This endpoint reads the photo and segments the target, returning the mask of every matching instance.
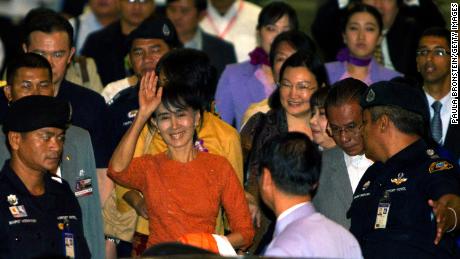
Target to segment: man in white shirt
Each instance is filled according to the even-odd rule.
[[[362,81],[351,78],[347,78],[334,84],[329,93],[325,105],[328,122],[328,134],[335,140],[337,147],[323,152],[321,174],[317,195],[314,197],[314,202],[319,212],[323,213],[327,217],[340,224],[346,228],[350,228],[350,220],[345,216],[351,204],[353,194],[361,178],[367,169],[373,162],[364,155],[363,139],[360,133],[360,129],[362,122],[362,110],[359,104],[360,97],[365,91],[367,87]]]
[[[284,257],[353,258],[362,258],[360,247],[353,235],[340,225],[328,219],[316,211],[311,202],[312,194],[317,187],[320,170],[320,154],[306,135],[298,132],[290,132],[275,137],[264,146],[261,156],[259,174],[259,184],[262,199],[275,214],[277,218],[273,239],[264,253],[265,256]]]
[[[206,32],[233,43],[237,56],[237,61],[240,62],[248,60],[249,58],[248,54],[257,46],[256,29],[257,21],[261,8],[258,6],[249,2],[241,0],[208,0],[207,12],[200,24],[201,28]]]
[[[430,125],[431,135],[435,141],[448,151],[451,159],[455,161],[459,162],[460,152],[460,128],[458,124],[451,124],[452,107],[451,82],[451,69],[450,65],[451,61],[450,50],[450,33],[447,29],[439,27],[433,27],[424,31],[419,41],[416,53],[417,70],[423,78],[423,88],[427,101],[427,113],[429,110]]]

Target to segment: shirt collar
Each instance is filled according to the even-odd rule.
[[[442,109],[450,110],[451,106],[451,99],[452,99],[451,95],[451,91],[449,91],[448,94],[447,94],[439,100],[442,105],[441,109],[444,110]],[[428,102],[429,107],[431,110],[431,105],[436,101],[427,91],[424,91]]]
[[[10,165],[10,159],[8,159],[5,163],[2,170],[0,175],[0,179],[5,178],[10,182],[15,190],[24,195],[31,195],[24,183],[21,180],[13,170]],[[51,175],[51,173],[47,173],[44,175],[45,191],[46,194],[51,193],[58,193],[60,192],[51,185],[55,184],[60,184],[54,180],[52,180]]]
[[[304,218],[308,217],[316,212],[315,208],[311,202],[304,202],[295,205],[286,210],[278,216],[276,223],[274,234],[274,236],[276,236],[280,233],[292,222],[300,218]]]
[[[369,165],[369,163],[373,163],[364,155],[366,154],[351,156],[344,152],[344,157],[347,168],[350,164],[353,166],[359,168],[367,168]]]
[[[209,15],[210,15],[215,19],[229,20],[237,13],[239,4],[241,0],[236,0],[229,9],[223,16],[221,15],[220,14],[215,7],[211,4],[209,0],[208,1],[208,6],[207,10]]]
[[[202,33],[200,29],[198,28],[193,38],[189,41],[185,43],[184,42],[184,47],[198,50],[202,50]]]

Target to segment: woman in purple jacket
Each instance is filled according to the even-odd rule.
[[[258,102],[268,97],[276,87],[274,78],[270,67],[268,54],[270,51],[271,44],[275,37],[282,32],[294,29],[298,29],[298,20],[295,10],[287,4],[282,2],[272,2],[263,8],[258,18],[257,31],[259,42],[259,46],[249,53],[250,60],[245,62],[229,65],[226,67],[220,79],[217,87],[215,99],[217,111],[223,120],[239,129],[242,117],[248,106],[252,103]]]
[[[403,76],[400,73],[386,68],[379,64],[374,57],[374,53],[382,40],[382,33],[383,25],[382,18],[378,10],[371,6],[362,4],[357,4],[346,13],[344,21],[342,25],[342,33],[344,42],[347,47],[341,50],[337,56],[338,61],[327,63],[326,67],[331,85],[340,80],[350,77],[361,80],[368,85],[378,81],[389,80],[398,76]]]

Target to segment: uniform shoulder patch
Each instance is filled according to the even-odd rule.
[[[431,173],[438,172],[451,169],[453,166],[452,164],[446,161],[435,161],[437,162],[432,162],[429,167],[429,172]]]

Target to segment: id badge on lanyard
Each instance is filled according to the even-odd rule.
[[[387,224],[388,217],[390,209],[390,205],[391,205],[389,192],[385,191],[384,195],[380,200],[378,205],[376,219],[374,227],[376,229],[385,229]]]
[[[74,236],[70,229],[68,220],[65,220],[64,223],[64,227],[62,231],[63,243],[65,256],[72,259],[75,258],[75,241]]]

